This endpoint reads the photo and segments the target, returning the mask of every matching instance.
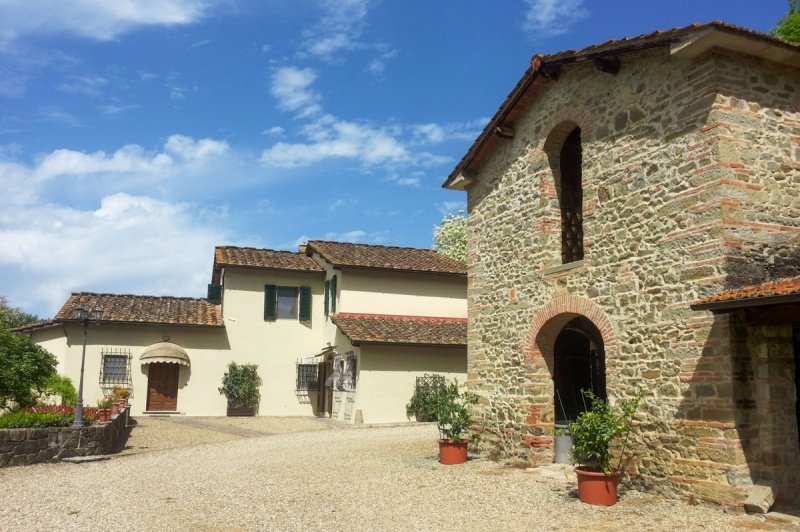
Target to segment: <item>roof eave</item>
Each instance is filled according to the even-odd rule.
[[[730,312],[746,308],[769,306],[794,303],[800,302],[800,294],[786,294],[788,295],[765,296],[759,297],[735,299],[692,304],[690,308],[695,311],[706,310],[716,313]]]

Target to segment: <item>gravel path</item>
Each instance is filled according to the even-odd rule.
[[[302,428],[302,423],[284,419],[285,430],[276,430],[279,420],[264,418],[263,430],[274,434],[261,437],[243,437],[153,418],[143,418],[131,436],[129,454],[116,455],[111,460],[78,465],[59,463],[0,469],[0,530],[374,530],[378,529],[429,530],[662,530],[666,531],[776,529],[781,526],[750,516],[730,516],[714,508],[695,506],[630,491],[612,508],[585,506],[575,499],[573,475],[541,476],[478,458],[458,467],[437,464],[436,429],[430,425],[342,430],[297,431],[331,427],[317,422]],[[179,447],[179,434],[226,439]],[[251,423],[244,428],[256,431]]]

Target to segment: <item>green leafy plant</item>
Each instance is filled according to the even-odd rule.
[[[61,397],[61,405],[75,405],[77,400],[77,392],[70,378],[58,374],[54,374],[46,379],[42,392],[46,395],[57,395]]]
[[[111,392],[111,396],[115,401],[119,401],[121,399],[125,399],[129,398],[131,394],[131,390],[129,388],[121,386],[115,386]]]
[[[410,402],[406,405],[406,412],[408,417],[415,416],[416,420],[421,422],[436,421],[436,406],[435,401],[436,393],[445,386],[445,380],[444,376],[435,374],[426,374],[421,378],[418,377]]]
[[[633,417],[642,399],[640,395],[628,400],[622,401],[613,407],[589,390],[582,390],[583,395],[590,401],[590,408],[579,414],[575,421],[569,423],[569,432],[572,437],[573,445],[569,452],[573,464],[591,465],[595,464],[601,468],[605,474],[610,474],[621,465],[631,427]],[[624,441],[616,468],[612,468],[611,463],[612,454],[611,449],[612,442],[624,436]]]
[[[467,258],[467,219],[462,210],[457,214],[449,214],[443,218],[441,225],[434,226],[433,243],[433,248],[438,252],[449,257],[462,262],[466,262]]]
[[[800,0],[789,0],[789,10],[786,16],[780,20],[777,27],[772,30],[772,34],[789,41],[800,43]]]
[[[434,400],[438,429],[442,439],[448,439],[454,442],[459,442],[469,434],[471,423],[469,407],[478,403],[478,395],[465,390],[463,392],[455,379],[452,383],[447,384],[435,393]],[[470,437],[470,441],[475,442],[479,436],[474,432]]]
[[[227,398],[229,405],[235,407],[258,407],[260,400],[260,388],[262,381],[257,372],[258,365],[252,364],[238,364],[232,362],[228,365],[228,369],[223,376],[222,383],[222,387],[218,388],[219,393]]]
[[[103,409],[107,409],[111,408],[112,404],[115,402],[112,397],[108,396],[106,396],[99,400],[98,401],[98,408]]]
[[[47,378],[56,373],[57,361],[54,356],[38,345],[27,335],[9,332],[4,326],[0,324],[0,409],[11,407],[24,408],[35,404],[38,393],[45,385]]]
[[[49,427],[63,427],[70,426],[74,420],[75,412],[75,406],[39,405],[25,410],[15,412],[0,416],[0,428],[26,428]],[[98,416],[95,408],[88,407],[84,409],[83,421],[85,425],[90,425],[97,420]]]

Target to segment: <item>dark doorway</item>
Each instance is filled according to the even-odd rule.
[[[177,411],[177,406],[178,381],[180,365],[173,363],[151,363],[148,367],[148,384],[147,411]]]
[[[555,417],[556,425],[566,424],[576,419],[577,415],[586,410],[589,405],[581,392],[588,389],[602,399],[606,399],[605,359],[602,338],[598,329],[586,318],[578,317],[568,323],[557,336],[554,348],[554,387]]]
[[[324,415],[330,418],[332,413],[333,391],[333,358],[329,356],[323,362],[318,363],[318,382],[317,411],[318,415]]]

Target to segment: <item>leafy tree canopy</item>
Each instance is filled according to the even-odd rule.
[[[8,328],[12,328],[40,321],[39,317],[35,315],[27,313],[16,307],[10,307],[5,296],[0,296],[0,324]]]
[[[780,20],[777,27],[773,29],[771,33],[786,40],[800,43],[800,0],[789,0],[789,10],[786,16]]]
[[[467,219],[462,211],[457,214],[449,214],[443,218],[441,225],[434,225],[433,246],[436,251],[454,259],[464,262],[467,260]]]
[[[21,408],[32,406],[35,402],[39,391],[46,385],[48,378],[56,373],[57,360],[54,356],[37,344],[27,335],[10,332],[4,325],[0,324],[0,409],[13,406]]]

